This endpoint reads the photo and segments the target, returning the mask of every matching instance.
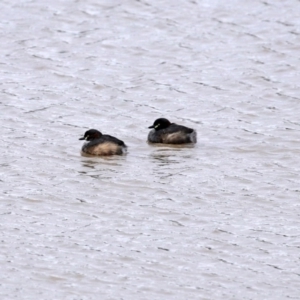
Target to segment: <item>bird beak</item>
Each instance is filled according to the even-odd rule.
[[[149,129],[154,128],[154,125],[152,125],[148,127]]]
[[[85,137],[81,137],[81,138],[78,139],[80,140],[85,140]]]

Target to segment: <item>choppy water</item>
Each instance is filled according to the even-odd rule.
[[[300,1],[236,1],[201,0],[192,1],[54,0],[50,2],[5,0],[0,3],[1,54],[0,89],[2,154],[0,160],[1,209],[0,292],[1,299],[294,299],[300,299],[299,234],[300,106],[299,88],[300,76],[299,46],[300,36]],[[162,147],[147,145],[148,126],[161,115],[172,121],[197,129],[199,143],[194,147]],[[89,128],[95,128],[124,140],[130,148],[126,157],[103,158],[80,157],[81,142],[77,139]]]

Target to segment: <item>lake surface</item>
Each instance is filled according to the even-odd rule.
[[[66,300],[107,299],[206,299],[273,299],[300,299],[300,182],[299,178],[300,166],[300,47],[300,2],[295,0],[260,1],[216,0],[174,1],[92,0],[12,1],[4,0],[0,2],[1,56],[0,83],[0,115],[2,154],[0,160],[1,211],[0,292],[1,299],[62,299]],[[161,116],[198,131],[198,143],[193,147],[175,147],[147,144],[148,125]],[[105,158],[80,156],[82,142],[77,139],[91,127],[124,140],[128,147],[127,156]]]

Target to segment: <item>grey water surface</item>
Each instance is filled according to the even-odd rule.
[[[300,299],[300,95],[300,2],[296,0],[221,1],[217,0],[151,0],[55,0],[49,1],[27,0],[2,0],[0,4],[1,63],[0,74],[0,116],[2,153],[0,159],[0,242],[0,299],[62,299],[66,300],[95,299],[273,299]],[[198,131],[198,144],[188,147],[175,147],[147,144],[148,125],[161,116]],[[81,156],[79,137],[91,127],[125,141],[129,148],[126,156],[103,158]]]

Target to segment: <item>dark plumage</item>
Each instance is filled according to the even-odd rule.
[[[160,118],[155,120],[154,124],[148,128],[153,128],[148,135],[148,141],[152,143],[178,144],[193,143],[197,143],[197,135],[195,130],[178,124],[172,123],[168,120],[164,118]]]
[[[82,146],[82,152],[86,154],[101,156],[114,155],[121,155],[127,152],[127,147],[124,142],[120,140],[115,137],[108,135],[104,135],[100,132],[99,131],[94,129],[89,129],[91,130],[86,131],[83,137],[78,140],[84,140],[88,141]]]

